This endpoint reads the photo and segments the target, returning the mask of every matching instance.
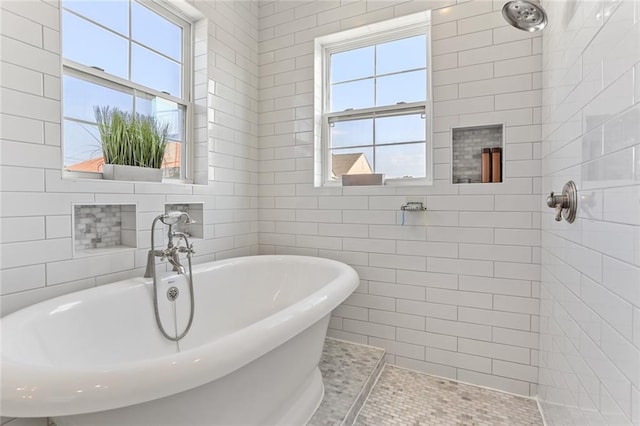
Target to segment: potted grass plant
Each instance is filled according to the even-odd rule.
[[[151,181],[160,182],[162,178],[161,166],[163,161],[168,135],[168,124],[162,124],[155,117],[125,112],[116,108],[108,107],[95,107],[95,115],[101,140],[104,161],[103,174],[103,179],[135,181]]]

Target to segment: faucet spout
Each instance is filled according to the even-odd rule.
[[[184,266],[180,263],[178,254],[177,250],[167,256],[167,260],[173,267],[173,271],[175,271],[179,274],[185,274],[186,272]]]

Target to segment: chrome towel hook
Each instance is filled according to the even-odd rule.
[[[563,217],[568,223],[573,223],[576,217],[577,207],[577,189],[575,184],[572,180],[565,184],[561,195],[557,195],[552,192],[550,194],[547,198],[547,206],[555,209],[555,221],[561,221]]]

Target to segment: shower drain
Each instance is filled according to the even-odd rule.
[[[173,301],[174,301],[178,298],[179,294],[179,291],[177,287],[173,286],[169,288],[167,292],[167,296],[168,300]]]

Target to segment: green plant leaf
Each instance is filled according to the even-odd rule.
[[[139,114],[133,114],[108,106],[95,106],[94,110],[102,145],[103,155],[106,164],[113,164],[157,168],[162,167],[168,136],[169,123],[160,123],[155,117]]]

